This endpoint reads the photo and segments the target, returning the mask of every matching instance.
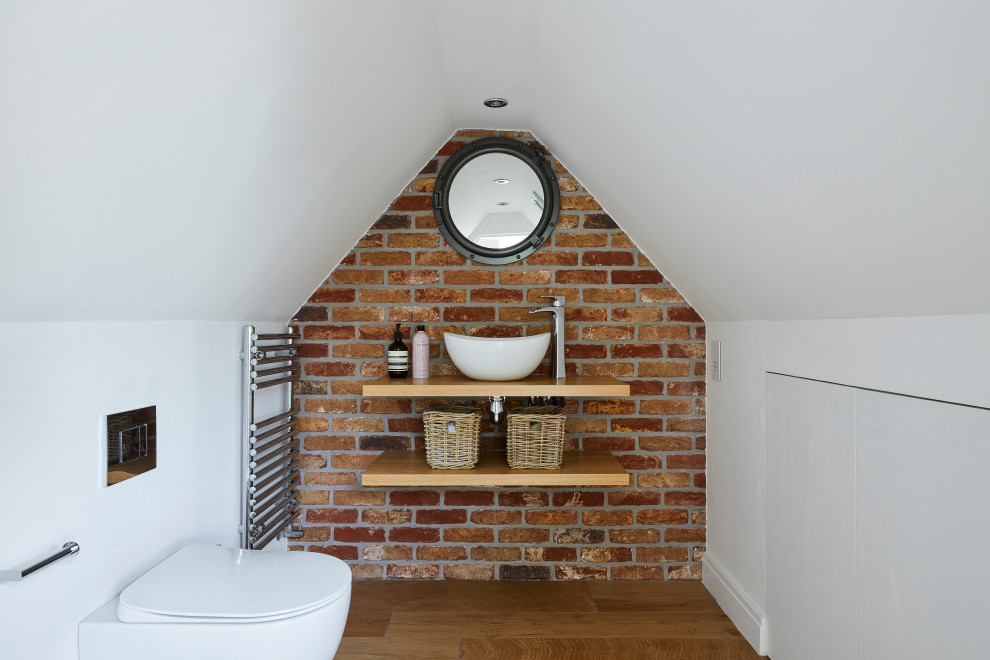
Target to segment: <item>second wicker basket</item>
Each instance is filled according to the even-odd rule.
[[[560,469],[563,457],[564,429],[566,416],[561,407],[551,406],[533,406],[518,408],[507,413],[507,459],[510,469]]]

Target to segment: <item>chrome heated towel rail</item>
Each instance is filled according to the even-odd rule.
[[[255,326],[246,326],[244,331],[243,370],[242,466],[243,484],[240,526],[241,548],[259,550],[281,535],[299,538],[303,533],[292,528],[299,515],[298,478],[299,446],[296,434],[297,410],[292,407],[292,384],[301,378],[297,352],[299,336],[295,327],[289,327],[285,333],[266,334],[257,332]],[[258,408],[258,395],[277,387],[275,406],[284,411],[260,420],[254,419]]]

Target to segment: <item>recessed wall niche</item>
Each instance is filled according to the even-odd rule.
[[[156,442],[157,438],[156,417],[156,405],[107,415],[105,429],[107,475],[105,480],[108,487],[149,471],[156,467]]]
[[[370,228],[294,316],[304,341],[298,346],[304,373],[294,389],[299,415],[302,521],[304,536],[289,545],[290,549],[329,553],[350,563],[355,579],[699,580],[705,545],[705,322],[582,184],[530,133],[465,128],[444,145],[378,219],[367,218]],[[517,337],[548,330],[549,320],[529,311],[546,303],[543,295],[564,296],[567,302],[564,333],[567,372],[579,376],[614,376],[630,385],[631,397],[567,399],[566,443],[568,451],[610,451],[634,480],[627,488],[582,487],[418,488],[360,486],[364,469],[384,451],[423,451],[422,412],[441,399],[364,397],[363,386],[386,374],[385,351],[399,322],[407,342],[410,330],[423,323],[432,340],[431,375],[457,374],[443,343],[444,333]],[[512,137],[533,146],[552,165],[560,187],[561,208],[554,232],[541,249],[513,264],[479,264],[450,248],[439,233],[434,212],[435,178],[449,158],[468,142],[493,136]],[[484,420],[483,449],[504,452],[505,439]],[[550,375],[550,362],[547,358],[535,374]]]

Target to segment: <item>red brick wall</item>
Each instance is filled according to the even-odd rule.
[[[586,190],[529,133],[501,131],[543,151],[555,166],[562,192],[562,212],[550,243],[518,265],[486,266],[470,262],[447,246],[435,228],[430,195],[435,175],[447,157],[468,141],[497,133],[467,129],[456,134],[381,216],[295,316],[303,335],[304,378],[295,388],[302,411],[304,536],[293,548],[334,554],[352,565],[356,577],[474,579],[699,579],[705,536],[705,327],[701,319]],[[630,399],[568,399],[568,450],[611,450],[634,477],[630,488],[381,489],[359,487],[360,473],[380,452],[423,449],[421,414],[433,401],[361,397],[361,383],[385,375],[385,350],[397,322],[403,323],[407,346],[410,325],[425,323],[432,340],[431,374],[457,373],[441,346],[444,330],[486,336],[532,334],[549,330],[549,315],[528,314],[547,295],[566,295],[566,356],[568,374],[615,376],[631,384]],[[485,426],[483,449],[503,448],[505,443]],[[549,374],[549,358],[537,373]]]

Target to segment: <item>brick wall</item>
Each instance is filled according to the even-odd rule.
[[[705,327],[701,319],[586,190],[527,132],[460,130],[381,216],[295,316],[303,335],[304,377],[295,390],[302,413],[304,536],[291,548],[329,553],[350,563],[358,578],[699,580],[705,537]],[[541,295],[566,295],[566,353],[568,374],[615,376],[631,384],[630,399],[572,399],[567,402],[567,450],[611,450],[634,477],[629,488],[380,489],[359,487],[360,473],[380,452],[423,449],[421,414],[434,400],[361,397],[362,383],[385,375],[385,351],[397,322],[402,322],[407,345],[411,326],[424,323],[432,339],[431,374],[457,373],[441,345],[444,330],[482,336],[516,336],[548,331],[549,315],[529,315]],[[555,167],[562,191],[562,210],[551,241],[521,264],[486,266],[470,262],[444,244],[432,216],[431,193],[435,175],[447,157],[468,141],[496,134],[518,138],[541,150]],[[504,439],[493,434],[486,420],[482,444],[485,449],[504,448]],[[537,373],[549,374],[549,356]]]

